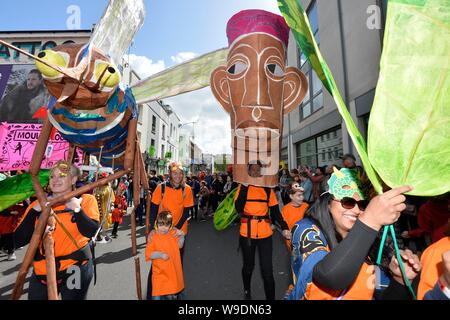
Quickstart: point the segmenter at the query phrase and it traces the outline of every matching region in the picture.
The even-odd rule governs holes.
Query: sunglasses
[[[356,206],[354,205],[358,205],[358,208],[363,211],[365,210],[368,204],[368,201],[366,200],[362,200],[358,201],[353,198],[349,197],[345,197],[341,200],[335,199],[332,200],[335,201],[340,202],[343,208],[348,209],[352,209]]]

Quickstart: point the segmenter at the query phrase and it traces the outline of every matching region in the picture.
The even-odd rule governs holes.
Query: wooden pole
[[[129,123],[127,140],[126,145],[126,150],[124,160],[124,169],[132,171],[134,164],[134,160],[136,144],[137,128],[137,119],[132,119]]]
[[[46,195],[39,181],[38,176],[40,167],[51,132],[53,126],[48,119],[46,119],[38,139],[32,158],[30,168],[30,172],[32,180],[32,184],[39,202],[42,209],[42,213],[39,219],[34,231],[17,276],[14,288],[11,297],[12,300],[17,300],[21,297],[26,276],[31,265],[45,229],[50,212],[50,207],[46,207],[47,199]]]
[[[49,203],[50,206],[54,206],[58,204],[65,203],[73,197],[77,197],[88,192],[93,189],[103,186],[114,180],[120,178],[131,171],[125,170],[121,170],[105,178],[101,179],[97,181],[81,187],[73,191],[62,196],[57,197],[50,200]]]
[[[54,240],[50,232],[44,235],[43,243],[45,248],[46,268],[46,276],[47,286],[48,300],[59,300],[58,290],[57,289],[56,270],[56,266],[54,252]]]
[[[72,164],[73,164],[74,156],[76,151],[76,147],[71,143],[70,142],[69,149],[67,159],[68,162]]]
[[[134,258],[135,262],[136,285],[137,295],[139,300],[142,300],[141,277],[140,274],[140,267],[139,258],[137,255],[136,225],[136,209],[139,205],[140,201],[140,179],[139,158],[137,153],[139,153],[140,149],[136,142],[134,161],[133,188],[133,198],[134,206],[131,215],[131,232],[132,250],[132,254]]]
[[[150,214],[151,197],[149,183],[146,170],[145,169],[144,162],[142,156],[142,155],[139,151],[139,156],[141,180],[143,186],[145,191],[146,191],[146,222],[145,220],[146,228],[146,240],[150,231],[149,224],[150,218],[149,220]]]

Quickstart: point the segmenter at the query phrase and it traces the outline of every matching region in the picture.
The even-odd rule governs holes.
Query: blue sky
[[[138,72],[143,77],[162,70],[184,60],[227,46],[227,41],[225,30],[228,19],[234,14],[244,9],[262,9],[278,13],[277,0],[145,0],[147,15],[143,26],[135,38],[134,43],[130,51],[131,55],[130,60],[131,64]],[[66,11],[71,4],[79,7],[81,12],[81,29],[90,29],[101,17],[109,1],[105,0],[42,0],[37,1],[26,0],[2,1],[0,13],[0,31],[30,30],[67,30],[66,21],[70,15]],[[230,142],[229,118],[217,103],[210,92],[209,87],[196,92],[165,100],[165,102],[171,104],[184,123],[199,119],[194,131],[196,139],[205,152],[219,153],[226,152],[231,153]]]

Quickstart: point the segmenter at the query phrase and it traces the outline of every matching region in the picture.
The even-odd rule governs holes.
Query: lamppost
[[[194,153],[191,153],[191,149],[190,140],[188,139],[187,149],[189,153],[189,169],[194,168],[195,157]],[[180,130],[183,126],[192,124],[193,126],[193,133],[192,135],[194,145],[195,143],[195,125],[198,121],[197,119],[196,121],[180,124],[179,123],[178,127]],[[189,135],[189,138],[191,137],[191,135]]]
[[[192,135],[194,142],[195,140],[195,125],[198,121],[199,120],[192,122],[191,122],[180,124],[179,123],[178,128],[181,128],[186,125],[193,124],[193,135]]]

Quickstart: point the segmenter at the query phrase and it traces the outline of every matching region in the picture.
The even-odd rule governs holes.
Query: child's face
[[[169,227],[169,226],[162,225],[158,225],[158,233],[163,234],[167,234],[170,228]]]

